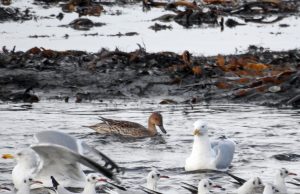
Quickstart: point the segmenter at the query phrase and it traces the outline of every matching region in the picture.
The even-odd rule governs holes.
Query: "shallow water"
[[[235,28],[226,28],[222,33],[219,27],[195,26],[188,29],[174,22],[168,23],[156,22],[162,24],[171,25],[173,29],[156,32],[148,28],[155,23],[153,19],[172,12],[163,10],[162,8],[155,8],[147,12],[142,12],[142,5],[114,6],[113,7],[103,6],[107,13],[97,17],[87,17],[96,22],[105,22],[107,25],[100,27],[95,27],[88,31],[80,31],[70,28],[58,27],[61,25],[66,25],[79,16],[75,13],[66,13],[61,21],[53,17],[49,19],[41,19],[41,17],[49,16],[53,14],[57,15],[61,12],[61,8],[57,5],[50,8],[44,9],[39,5],[32,5],[32,0],[14,0],[12,6],[19,7],[23,10],[27,7],[31,7],[38,17],[34,20],[21,22],[10,22],[0,23],[0,47],[5,45],[11,50],[15,45],[17,50],[26,50],[36,46],[50,49],[63,50],[72,49],[96,52],[103,48],[113,49],[118,48],[124,51],[131,51],[138,48],[137,44],[144,46],[148,52],[171,51],[180,53],[187,49],[192,53],[200,55],[232,54],[245,51],[251,45],[261,46],[268,49],[276,51],[286,50],[300,48],[300,24],[297,16],[288,17],[274,24],[261,24],[249,23],[244,26],[239,26]],[[127,37],[109,36],[121,32],[121,33],[136,32],[140,35]],[[28,38],[32,35],[47,35],[51,38]],[[93,34],[98,32],[98,36],[84,36],[84,34]],[[121,15],[110,15],[118,11],[122,12]],[[280,27],[280,24],[288,24],[289,26],[284,28]],[[69,34],[69,38],[64,38],[65,34]],[[243,22],[237,19],[238,22]]]
[[[222,174],[206,173],[200,173],[192,174],[184,172],[183,168],[186,157],[190,154],[193,138],[191,134],[193,122],[197,119],[202,119],[207,121],[215,128],[208,133],[215,138],[224,135],[232,139],[238,144],[230,172],[244,178],[256,175],[262,175],[265,182],[271,182],[275,169],[285,167],[296,173],[300,174],[300,161],[278,161],[270,156],[281,153],[299,153],[300,142],[299,138],[300,118],[300,110],[278,109],[259,106],[231,104],[221,105],[195,105],[193,111],[190,106],[182,105],[160,105],[155,101],[119,101],[110,101],[75,104],[50,101],[33,104],[32,107],[22,104],[0,104],[0,153],[11,153],[34,142],[33,133],[45,130],[57,130],[65,132],[85,141],[90,145],[94,146],[117,162],[120,166],[125,167],[126,172],[122,177],[123,182],[134,187],[145,184],[145,177],[153,165],[171,178],[167,180],[162,180],[159,184],[159,189],[165,193],[189,193],[179,187],[179,183],[183,181],[196,185],[199,179],[205,177],[217,178],[215,181],[223,185],[227,189],[225,193],[231,193],[235,192],[235,186],[229,182],[230,178]],[[98,115],[113,118],[134,121],[146,125],[147,118],[152,111],[161,111],[164,118],[164,124],[168,134],[160,137],[141,139],[135,141],[98,135],[91,130],[81,126],[98,123]],[[0,184],[11,183],[10,174],[15,162],[7,160],[0,159]],[[294,193],[300,190],[294,186],[288,185],[290,191]]]

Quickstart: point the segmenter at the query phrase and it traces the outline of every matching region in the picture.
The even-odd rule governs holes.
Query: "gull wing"
[[[227,176],[228,175],[237,181],[236,183],[240,185],[240,186],[244,184],[246,181],[246,180],[236,176],[230,173],[226,172]]]
[[[235,148],[235,143],[232,141],[228,139],[222,139],[222,140],[215,142],[212,145],[212,147],[216,154],[215,164],[216,164],[217,169],[227,169],[231,163],[233,159]]]
[[[189,191],[194,194],[198,193],[198,188],[197,187],[187,183],[183,182],[181,182],[181,187]]]
[[[54,176],[64,187],[63,181],[75,182],[85,181],[84,177],[85,177],[82,171],[79,166],[79,163],[88,167],[96,171],[101,173],[105,176],[111,179],[116,180],[116,178],[112,171],[94,161],[71,150],[70,149],[60,145],[51,144],[47,143],[32,145],[31,148],[40,156],[43,166],[38,173],[38,177],[42,177],[44,182],[47,177],[50,183],[50,176]]]
[[[45,131],[43,131],[35,134],[35,137],[39,144],[40,143],[46,143],[60,145],[68,148],[74,152],[80,153],[79,152],[78,140],[75,138],[65,133],[57,131],[49,130]]]

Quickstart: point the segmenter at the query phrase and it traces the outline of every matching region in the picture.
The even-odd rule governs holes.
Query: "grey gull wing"
[[[39,172],[37,176],[46,176],[50,174],[54,176],[62,176],[62,177],[66,176],[69,178],[79,181],[78,179],[82,179],[83,173],[79,167],[79,163],[84,165],[92,169],[101,173],[105,176],[113,180],[117,180],[116,179],[115,175],[108,169],[102,166],[96,162],[69,149],[63,146],[45,143],[33,145],[30,147],[39,155],[42,160],[43,166]],[[42,180],[43,182],[46,180]],[[50,182],[50,176],[49,179]]]
[[[211,145],[214,147],[212,147],[216,154],[215,164],[217,169],[224,169],[228,168],[231,163],[233,159],[235,148],[235,144],[233,141],[226,139],[215,142]]]

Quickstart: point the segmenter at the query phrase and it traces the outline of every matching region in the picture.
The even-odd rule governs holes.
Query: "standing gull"
[[[140,138],[145,137],[151,137],[157,135],[157,131],[156,126],[158,126],[162,132],[166,134],[167,133],[163,125],[163,119],[161,114],[157,112],[153,112],[150,116],[148,120],[148,129],[143,126],[137,123],[128,121],[118,120],[109,119],[101,117],[100,118],[103,122],[88,127],[92,129],[101,134],[114,134],[123,136],[128,137]]]
[[[52,183],[49,176],[55,176],[62,186],[67,187],[83,187],[85,184],[85,175],[82,170],[80,164],[81,164],[91,169],[99,172],[111,179],[118,180],[113,172],[120,172],[120,168],[111,160],[103,154],[95,149],[88,146],[84,143],[64,133],[56,131],[46,131],[36,134],[35,136],[38,141],[38,143],[20,151],[14,156],[7,154],[3,155],[3,158],[16,158],[17,164],[14,168],[12,174],[13,181],[15,188],[19,189],[24,179],[30,175],[34,175],[34,178],[43,182],[43,187],[51,187]],[[88,155],[84,154],[87,152],[92,153],[100,157],[104,164],[100,164],[91,159]]]
[[[194,139],[192,151],[191,155],[186,159],[185,168],[186,171],[193,171],[203,169],[227,169],[232,161],[235,149],[235,144],[232,140],[226,139],[222,139],[214,142],[210,142],[208,135],[208,127],[206,123],[200,120],[199,120],[194,123],[194,132],[193,130]]]

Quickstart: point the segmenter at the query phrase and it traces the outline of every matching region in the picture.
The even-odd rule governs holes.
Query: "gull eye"
[[[97,177],[92,177],[93,180],[97,179],[95,178]]]
[[[33,181],[33,179],[31,178],[29,178],[29,181]]]
[[[28,181],[24,180],[24,184],[25,183]]]
[[[286,169],[285,173],[288,174],[288,171]]]
[[[260,186],[262,184],[260,180],[259,179],[258,183]]]
[[[253,181],[253,185],[255,185],[255,181]]]
[[[209,184],[210,185],[212,185],[211,181]]]
[[[280,173],[280,176],[284,175],[282,174],[284,173]]]
[[[152,175],[153,180],[154,179],[154,175]]]
[[[204,187],[207,187],[206,183],[205,185],[204,183]]]
[[[157,174],[158,177],[160,177],[160,174]]]

